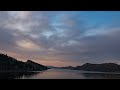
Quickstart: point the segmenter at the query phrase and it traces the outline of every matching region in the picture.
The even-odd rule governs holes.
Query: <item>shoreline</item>
[[[36,72],[47,71],[45,70],[42,70],[38,71],[0,71],[0,73],[4,73],[15,72]],[[48,69],[47,68],[47,70],[48,70]]]

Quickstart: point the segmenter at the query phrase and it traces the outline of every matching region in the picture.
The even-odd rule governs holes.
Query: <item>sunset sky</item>
[[[86,63],[106,63],[111,62],[115,63],[120,64],[120,11],[0,11],[0,53],[8,54],[8,55],[13,57],[19,60],[26,61],[29,59],[44,65],[53,66],[73,66],[80,65]]]

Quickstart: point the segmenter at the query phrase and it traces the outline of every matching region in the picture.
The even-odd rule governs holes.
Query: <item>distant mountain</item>
[[[68,66],[66,67],[60,67],[63,69],[74,69],[76,67]]]
[[[30,60],[29,60],[26,62],[19,61],[9,56],[2,54],[0,54],[0,71],[38,71],[50,69],[48,67],[41,65]]]
[[[46,66],[49,68],[56,69],[61,69],[61,67],[50,66]]]
[[[120,65],[114,64],[115,63],[110,63],[96,64],[87,63],[85,64],[81,65],[83,66],[71,67],[63,67],[66,69],[79,70],[92,71],[106,72],[120,72]]]

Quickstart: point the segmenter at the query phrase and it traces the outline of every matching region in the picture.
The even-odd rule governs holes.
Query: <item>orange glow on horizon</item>
[[[26,57],[28,56],[26,56],[12,52],[1,51],[2,53],[7,54],[7,55],[12,57],[20,61],[26,62],[27,60],[31,60],[37,63],[47,66],[54,66],[58,67],[71,66],[75,66],[80,65],[80,63],[65,61],[59,61],[62,59],[53,58],[49,58],[49,60],[47,56],[45,60],[41,58],[41,60],[36,59],[38,60],[36,60],[28,58]]]

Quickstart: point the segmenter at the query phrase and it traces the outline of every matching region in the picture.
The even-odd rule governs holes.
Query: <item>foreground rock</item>
[[[29,60],[26,62],[19,61],[13,58],[3,54],[0,54],[0,71],[40,71],[49,69],[49,68],[40,64],[34,62],[30,60]]]

